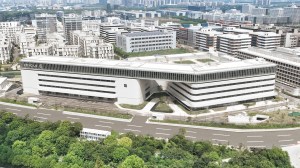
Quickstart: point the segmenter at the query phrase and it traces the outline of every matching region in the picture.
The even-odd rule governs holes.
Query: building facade
[[[55,14],[53,15],[45,13],[41,14],[35,14],[36,23],[37,27],[37,31],[38,39],[43,42],[47,41],[46,40],[47,34],[48,34],[52,33],[57,32],[57,18]]]
[[[251,45],[251,37],[247,34],[241,34],[237,35],[231,34],[222,34],[224,35],[219,35],[217,41],[217,50],[228,54],[235,55],[238,50],[250,47]]]
[[[262,59],[257,59],[233,62],[222,63],[213,65],[189,65],[149,62],[121,60],[100,60],[96,59],[56,57],[32,57],[21,60],[23,87],[24,93],[53,95],[57,96],[74,97],[87,99],[116,101],[121,104],[141,104],[150,96],[158,90],[158,81],[165,82],[167,92],[181,103],[188,108],[193,109],[204,108],[247,101],[260,100],[275,96],[275,73],[276,65],[268,62]]]
[[[63,23],[64,33],[67,41],[69,42],[70,40],[70,35],[71,31],[80,30],[82,30],[82,16],[80,15],[74,14],[70,14],[68,15],[64,15],[63,18]]]
[[[237,58],[244,59],[262,58],[266,60],[275,64],[277,64],[276,79],[277,86],[287,93],[296,96],[300,96],[300,58],[299,60],[300,53],[299,49],[277,48],[276,50],[272,51],[268,51],[261,49],[253,47],[252,48],[239,50],[236,56]]]
[[[176,48],[176,35],[174,31],[165,31],[163,32],[157,31],[153,32],[146,32],[132,33],[128,33],[120,35],[118,33],[116,41],[116,46],[122,49],[123,51],[128,52],[141,52],[148,51],[161,50],[172,49]]]

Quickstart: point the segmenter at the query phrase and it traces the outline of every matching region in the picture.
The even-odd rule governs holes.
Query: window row
[[[275,86],[274,84],[263,85],[248,87],[233,89],[225,90],[210,92],[203,93],[197,94],[193,94],[181,87],[175,83],[173,83],[174,85],[182,90],[188,94],[192,96],[199,96],[213,94],[221,93],[225,93],[233,91],[236,91],[248,89],[260,88],[264,87]]]
[[[74,90],[85,91],[97,92],[104,93],[115,94],[115,92],[106,91],[98,90],[84,89],[77,88],[67,87],[59,86],[45,85],[41,84],[38,86],[45,87],[55,88],[66,89]]]
[[[187,97],[187,96],[180,92],[178,90],[171,86],[170,88],[172,89],[187,99],[192,102],[200,102],[214,100],[222,99],[227,98],[241,96],[249,95],[253,94],[264,93],[275,91],[273,90],[269,90],[259,91],[246,93],[233,95],[227,96],[218,97],[210,98],[201,99],[197,100],[193,100]]]
[[[112,80],[97,79],[91,78],[87,78],[77,77],[65,76],[53,75],[43,74],[39,74],[39,76],[52,77],[61,78],[74,79],[85,80],[96,81],[109,82],[113,83],[116,81]]]
[[[93,84],[83,83],[77,83],[71,82],[57,81],[49,80],[39,79],[39,81],[46,82],[55,83],[59,83],[72,84],[76,85],[91,86],[100,87],[111,88],[115,88],[115,86],[100,85]]]
[[[21,65],[22,68],[38,69],[54,71],[58,71],[78,73],[94,74],[123,77],[142,78],[161,79],[177,81],[195,82],[216,80],[232,78],[257,75],[275,73],[276,68],[275,66],[250,69],[237,70],[220,72],[203,74],[195,74],[177,73],[173,73],[157,71],[158,72],[152,71],[141,70],[123,69],[112,68],[94,67],[81,66],[69,65],[54,64],[32,63],[28,63],[22,62]]]

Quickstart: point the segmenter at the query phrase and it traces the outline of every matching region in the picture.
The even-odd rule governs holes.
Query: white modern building
[[[19,23],[21,22],[0,22],[0,34],[2,34],[6,35],[6,36],[11,43],[14,40],[15,36],[16,33],[21,32],[22,28],[21,24]]]
[[[10,58],[11,48],[12,47],[11,42],[10,42],[8,37],[6,35],[2,34],[0,34],[0,63],[3,64],[7,62]]]
[[[79,51],[79,56],[81,57],[94,58],[108,59],[112,59],[114,56],[114,54],[113,45],[109,43],[104,43],[103,39],[99,39],[101,38],[95,34],[93,33],[95,32],[88,31],[90,32],[78,31],[75,31],[71,32],[70,44],[74,45],[78,45],[80,46]]]
[[[38,39],[44,42],[46,41],[47,34],[48,34],[52,33],[57,32],[57,16],[55,14],[51,14],[43,13],[41,14],[35,14],[36,23],[37,27],[37,31]]]
[[[102,36],[103,38],[106,43],[116,44],[116,39],[118,34],[121,34],[128,33],[128,31],[123,29],[113,28],[109,30],[104,30]]]
[[[111,132],[109,131],[100,130],[88,128],[83,128],[80,132],[80,137],[90,141],[98,141],[98,140],[106,138],[111,135]]]
[[[52,57],[44,56],[26,58],[21,61],[21,69],[24,93],[28,93],[37,95],[41,94],[99,100],[105,99],[106,100],[116,101],[122,104],[141,104],[151,95],[156,92],[159,87],[158,83],[164,83],[167,92],[185,106],[191,109],[205,108],[209,107],[220,106],[226,104],[234,104],[251,100],[261,100],[275,96],[275,73],[276,65],[268,62],[262,59],[258,59],[212,64],[198,64],[191,65],[162,63],[145,61],[111,60],[105,60],[82,58]]]
[[[204,28],[206,29],[201,29],[201,30],[196,32],[196,43],[195,47],[199,49],[199,50],[208,51],[216,51],[217,47],[217,35],[223,34],[221,32],[213,31],[213,30],[209,28]]]
[[[277,64],[276,79],[277,86],[289,94],[296,96],[300,96],[300,49],[298,48],[295,49],[283,48],[280,47],[275,50],[266,50],[254,47],[251,47],[251,48],[239,50],[236,56],[237,58],[244,59],[262,58],[269,62],[276,64]]]
[[[71,31],[80,30],[82,30],[82,16],[80,15],[74,14],[70,14],[68,15],[64,15],[63,18],[63,23],[64,33],[67,41],[70,41],[70,35]]]
[[[217,50],[228,54],[235,55],[238,50],[241,49],[247,48],[251,46],[251,37],[247,34],[241,34],[237,35],[231,34],[224,34],[222,35],[218,35],[217,44]]]
[[[265,49],[273,49],[280,46],[281,35],[273,32],[254,32],[252,33],[251,34],[252,46],[254,46]]]
[[[159,31],[156,31],[152,32],[145,32],[131,33],[127,33],[120,35],[118,33],[116,41],[116,46],[122,49],[123,51],[128,52],[141,52],[148,51],[161,50],[172,49],[176,48],[176,33],[173,31],[162,31],[164,32]]]

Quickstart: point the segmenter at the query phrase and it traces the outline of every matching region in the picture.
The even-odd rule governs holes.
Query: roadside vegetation
[[[151,120],[154,122],[160,122],[176,124],[192,125],[199,126],[217,127],[222,128],[246,129],[266,129],[287,128],[291,128],[300,127],[300,116],[289,116],[288,113],[293,111],[281,111],[279,110],[275,112],[249,112],[248,115],[250,116],[254,116],[257,114],[266,115],[270,117],[270,119],[262,123],[256,124],[233,124],[223,121],[225,122],[205,121],[197,121],[197,119],[192,119],[194,118],[188,117],[185,121],[179,120],[174,120],[168,119],[161,121]],[[295,111],[300,111],[300,110],[292,110]]]
[[[131,119],[133,116],[131,114],[127,113],[123,113],[116,111],[105,109],[95,109],[93,110],[81,108],[77,108],[64,106],[65,107],[55,107],[56,110],[60,110],[74,112],[82,113],[87,114],[91,114],[95,115],[111,117],[118,118],[127,119]]]
[[[120,104],[120,106],[124,108],[137,110],[141,110],[149,103],[147,101],[143,102],[143,103],[138,105],[124,104]]]
[[[251,152],[243,148],[235,149],[221,145],[213,145],[209,142],[204,141],[199,141],[195,142],[185,139],[185,130],[181,129],[179,133],[167,141],[155,139],[154,137],[148,136],[135,135],[132,133],[119,134],[113,131],[111,136],[99,141],[87,141],[79,138],[79,134],[83,126],[79,122],[72,123],[68,121],[46,122],[39,122],[32,120],[27,117],[21,118],[11,113],[5,112],[0,112],[0,166],[7,167],[56,168],[153,168],[157,167],[162,168],[226,168],[249,167],[262,168],[292,168],[287,152],[275,147],[271,149],[256,149]],[[229,163],[221,161],[229,158]]]
[[[2,102],[14,104],[27,106],[36,107],[36,105],[31,104],[26,101],[22,100],[14,99],[4,98],[0,98],[0,102]]]
[[[129,53],[125,52],[121,49],[115,46],[114,47],[114,53],[118,55],[120,57],[124,59],[132,57],[140,57],[145,56],[162,55],[167,55],[178,54],[189,53],[192,51],[188,51],[190,50],[184,48],[180,48],[164,50],[149,51],[145,52],[135,52]]]

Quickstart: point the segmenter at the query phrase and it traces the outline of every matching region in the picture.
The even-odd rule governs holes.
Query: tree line
[[[228,147],[220,145],[212,145],[210,142],[200,141],[195,142],[185,139],[184,131],[179,132],[178,134],[167,141],[148,136],[134,135],[133,133],[119,134],[113,131],[111,136],[97,141],[89,141],[79,138],[79,134],[82,128],[81,122],[72,123],[68,121],[46,122],[38,122],[28,118],[28,116],[22,118],[10,113],[2,111],[0,114],[0,166],[10,167],[55,168],[154,168],[253,168],[292,168],[287,153],[278,148],[266,149],[258,149],[253,151],[243,150],[238,150]],[[228,162],[222,160],[230,158]]]

